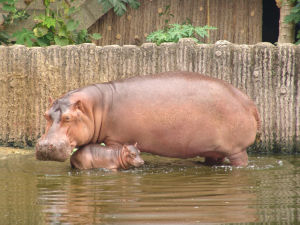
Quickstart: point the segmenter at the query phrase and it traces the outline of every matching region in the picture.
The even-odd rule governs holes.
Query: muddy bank
[[[15,148],[6,147],[0,146],[0,159],[4,159],[11,155],[23,155],[32,154],[34,153],[34,149],[32,148],[23,149]]]

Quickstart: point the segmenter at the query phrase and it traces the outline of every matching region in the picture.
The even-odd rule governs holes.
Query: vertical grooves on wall
[[[196,71],[202,74],[210,74],[211,70],[210,70],[212,63],[213,45],[203,44],[199,44],[201,45],[197,45],[193,48],[195,48],[196,56],[195,54],[196,64]]]
[[[68,88],[68,90],[73,89],[75,89],[70,87],[82,87],[95,82],[95,79],[97,71],[98,66],[97,66],[95,57],[96,51],[96,46],[93,44],[84,44],[79,47],[73,46],[72,45],[70,49],[65,49],[68,50],[72,52],[72,53],[69,58],[73,61],[74,61],[71,65],[73,65],[76,61],[75,67],[71,67],[70,70],[69,74],[76,79],[73,80],[74,84]],[[77,85],[80,84],[80,86]]]
[[[61,64],[61,73],[59,74],[61,77],[60,79],[64,81],[57,85],[64,90],[64,93],[60,93],[63,94],[68,91],[77,86],[76,84],[79,84],[83,86],[84,84],[81,83],[80,75],[82,75],[80,73],[76,73],[77,69],[77,63],[73,60],[75,55],[73,49],[76,49],[80,51],[80,48],[73,48],[75,47],[71,45],[69,46],[65,46],[61,48],[61,60],[60,58]],[[86,61],[86,65],[90,62]],[[78,54],[81,56],[84,54]],[[83,70],[86,68],[82,68]]]
[[[97,72],[94,77],[95,77],[95,83],[105,82],[104,78],[103,73],[104,75],[104,70],[103,65],[102,58],[101,58],[103,54],[103,47],[101,46],[96,46],[95,51],[95,53],[96,65],[95,65]]]
[[[299,61],[300,53],[300,45],[294,46],[296,54],[295,55],[295,64],[296,62],[295,69],[295,81],[294,79],[295,85],[294,95],[295,107],[294,111],[295,117],[295,127],[294,146],[294,151],[297,151],[295,150],[300,149],[300,125],[300,116],[299,118],[300,112],[300,59]]]
[[[271,75],[268,70],[271,60],[272,50],[268,50],[273,46],[270,44],[262,43],[255,46],[254,57],[254,72],[253,70],[254,83],[253,87],[255,91],[253,93],[257,96],[256,101],[259,101],[258,108],[261,117],[263,134],[263,139],[267,141],[267,145],[269,146],[273,143],[270,142],[273,140],[274,122],[272,115],[270,114],[273,109],[272,103],[274,102],[270,98],[270,91],[271,93],[275,90],[269,85],[269,80]]]
[[[135,46],[133,45],[127,45],[122,48],[122,52],[120,52],[120,55],[121,59],[119,63],[118,61],[119,66],[123,69],[119,71],[119,77],[122,78],[126,78],[126,77],[138,75],[145,67],[145,61],[140,58],[144,58],[141,56],[140,57],[141,51],[141,50]]]
[[[4,59],[8,59],[8,48],[3,46],[0,46],[0,105],[1,103],[0,110],[0,143],[5,143],[7,140],[8,133],[9,133],[7,129],[8,127],[7,118],[8,102],[7,95],[8,97],[8,92],[7,87],[8,89],[7,80],[7,74],[8,70],[7,66],[8,64],[6,60]]]
[[[31,48],[30,69],[31,67],[30,75],[32,78],[31,86],[28,88],[32,88],[32,97],[33,101],[31,104],[31,110],[32,120],[29,120],[28,123],[32,130],[31,138],[30,136],[30,141],[33,142],[35,141],[35,138],[39,137],[42,132],[42,129],[45,125],[45,121],[41,121],[42,113],[41,106],[41,102],[42,98],[41,97],[37,98],[36,96],[41,96],[41,81],[40,81],[42,76],[40,73],[40,69],[45,63],[45,56],[44,58],[45,49],[36,47],[35,48]]]
[[[300,47],[287,44],[276,47],[271,44],[261,43],[252,46],[246,45],[235,45],[225,41],[218,41],[215,45],[203,44],[198,45],[192,39],[183,39],[178,43],[165,43],[160,46],[150,43],[144,44],[140,47],[129,45],[121,47],[116,45],[99,47],[92,44],[85,44],[77,46],[53,46],[45,48],[28,48],[18,45],[7,47],[0,46],[0,75],[0,143],[20,145],[33,145],[37,138],[44,132],[45,122],[43,115],[49,105],[48,100],[49,96],[56,98],[69,91],[89,84],[119,79],[141,74],[151,74],[166,71],[193,71],[222,79],[231,83],[249,95],[255,102],[260,113],[262,124],[262,139],[266,146],[279,147],[283,150],[287,150],[299,148],[300,121],[299,117],[300,109],[300,80],[299,76],[300,70]]]
[[[231,55],[232,47],[233,46],[230,42],[224,41],[219,41],[215,43],[214,56],[214,61],[213,65],[216,69],[213,69],[215,77],[226,81],[230,83],[232,82],[231,76],[232,72],[232,53]]]
[[[36,89],[34,85],[36,83],[35,78],[32,74],[34,73],[33,70],[34,70],[36,65],[33,65],[33,61],[30,59],[33,59],[33,53],[32,49],[30,49],[26,48],[26,59],[25,57],[26,64],[24,74],[26,74],[25,79],[26,77],[26,82],[25,87],[22,88],[26,90],[26,98],[22,97],[25,104],[26,111],[24,114],[24,122],[25,120],[24,129],[24,145],[28,144],[32,144],[34,140],[34,136],[33,135],[34,131],[33,127],[35,126],[34,122],[36,121],[36,113],[34,113],[34,108],[33,108],[36,104],[35,96],[35,91]],[[30,118],[31,120],[27,119]]]
[[[232,83],[233,85],[241,90],[249,96],[255,101],[255,97],[251,91],[251,81],[252,71],[251,69],[253,64],[252,57],[252,52],[253,46],[244,45],[238,46],[240,45],[233,45],[232,61],[231,66],[232,64]]]
[[[157,67],[158,62],[157,57],[157,46],[153,43],[146,43],[142,45],[140,49],[141,53],[142,61],[143,66],[144,74],[152,74],[157,73],[158,70]]]
[[[39,47],[35,47],[30,49],[30,58],[28,58],[29,63],[28,80],[28,84],[27,88],[29,92],[30,100],[28,104],[29,109],[27,117],[31,119],[27,121],[27,140],[28,144],[34,143],[35,139],[40,135],[45,124],[45,122],[41,120],[42,114],[42,110],[40,110],[41,103],[41,98],[36,98],[36,96],[40,96],[40,77],[41,77],[39,68],[40,68],[45,64],[43,55],[44,49]]]
[[[295,132],[294,124],[296,124],[296,116],[294,113],[295,106],[294,95],[294,89],[295,91],[294,82],[295,76],[292,75],[295,74],[295,52],[291,44],[284,44],[279,46],[278,59],[281,65],[279,74],[280,74],[280,83],[281,85],[279,89],[280,93],[280,104],[279,108],[281,109],[280,119],[281,129],[281,134],[280,143],[282,143],[281,149],[285,146],[288,149],[292,147],[291,145]]]
[[[273,46],[269,45],[271,46],[265,46],[261,49],[263,49],[262,70],[262,82],[263,86],[262,90],[262,94],[264,101],[264,105],[265,111],[264,109],[265,125],[266,129],[268,132],[268,139],[271,140],[277,137],[278,138],[277,132],[276,131],[276,127],[274,127],[274,123],[277,121],[277,117],[272,116],[272,113],[274,109],[274,99],[272,95],[276,90],[272,84],[272,72],[273,68],[272,66],[273,60],[273,56],[274,52],[272,50]]]
[[[8,112],[7,116],[8,126],[8,143],[14,144],[17,143],[25,143],[25,134],[24,129],[26,126],[26,98],[27,94],[26,81],[27,72],[26,74],[27,56],[27,47],[16,45],[8,48],[10,49],[8,56],[9,58],[8,66],[9,65],[7,74],[8,78]]]
[[[194,53],[195,45],[196,45],[194,41],[191,39],[181,39],[178,44],[178,50],[177,54],[178,59],[177,62],[180,66],[179,70],[186,71],[193,71],[194,59],[195,54]]]
[[[177,44],[175,43],[163,43],[161,46],[161,57],[162,71],[173,71],[177,69],[176,62],[177,61],[176,56],[177,58],[176,52],[176,48]]]
[[[108,72],[107,76],[107,80],[116,80],[118,77],[118,66],[120,63],[120,61],[118,61],[119,57],[119,54],[117,54],[121,51],[121,47],[117,45],[110,45],[112,46],[107,46],[105,49],[107,56],[106,60],[105,60],[107,68],[107,72]]]

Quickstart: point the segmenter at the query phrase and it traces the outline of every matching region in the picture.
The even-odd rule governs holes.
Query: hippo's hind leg
[[[229,160],[231,165],[234,166],[242,166],[244,167],[248,165],[248,157],[247,152],[248,151],[244,150],[240,152],[232,155],[227,156],[227,157]]]

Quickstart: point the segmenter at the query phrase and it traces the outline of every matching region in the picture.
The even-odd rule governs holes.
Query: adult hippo
[[[256,134],[260,126],[259,117],[255,104],[243,93],[229,84],[221,80],[190,72],[167,72],[154,75],[132,77],[127,79],[99,84],[92,85],[71,91],[50,104],[50,108],[45,114],[47,125],[45,134],[40,138],[36,146],[36,158],[42,160],[65,161],[70,155],[73,148],[94,143],[103,143],[110,148],[120,149],[125,144],[139,143],[138,148],[142,151],[162,156],[184,158],[189,158],[199,156],[205,157],[206,161],[212,163],[221,162],[226,156],[234,166],[246,166],[248,162],[246,148],[255,141]]]

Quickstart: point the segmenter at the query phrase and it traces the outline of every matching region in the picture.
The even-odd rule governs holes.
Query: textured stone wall
[[[97,46],[89,44],[62,47],[58,46],[29,48],[19,45],[7,47],[0,46],[0,143],[5,145],[26,146],[32,146],[44,130],[45,122],[43,115],[48,105],[48,96],[56,98],[68,91],[88,84],[102,82],[137,75],[142,75],[166,71],[182,70],[199,72],[228,81],[245,92],[255,101],[261,114],[262,126],[262,142],[258,146],[260,151],[266,147],[278,151],[300,151],[300,46],[286,44],[277,46],[267,43],[261,43],[254,45],[237,45],[224,41],[220,41],[215,44],[195,44],[191,39],[183,39],[178,43],[167,43],[160,46],[150,43],[144,44],[140,47],[129,45],[121,47],[116,45],[106,46]]]

